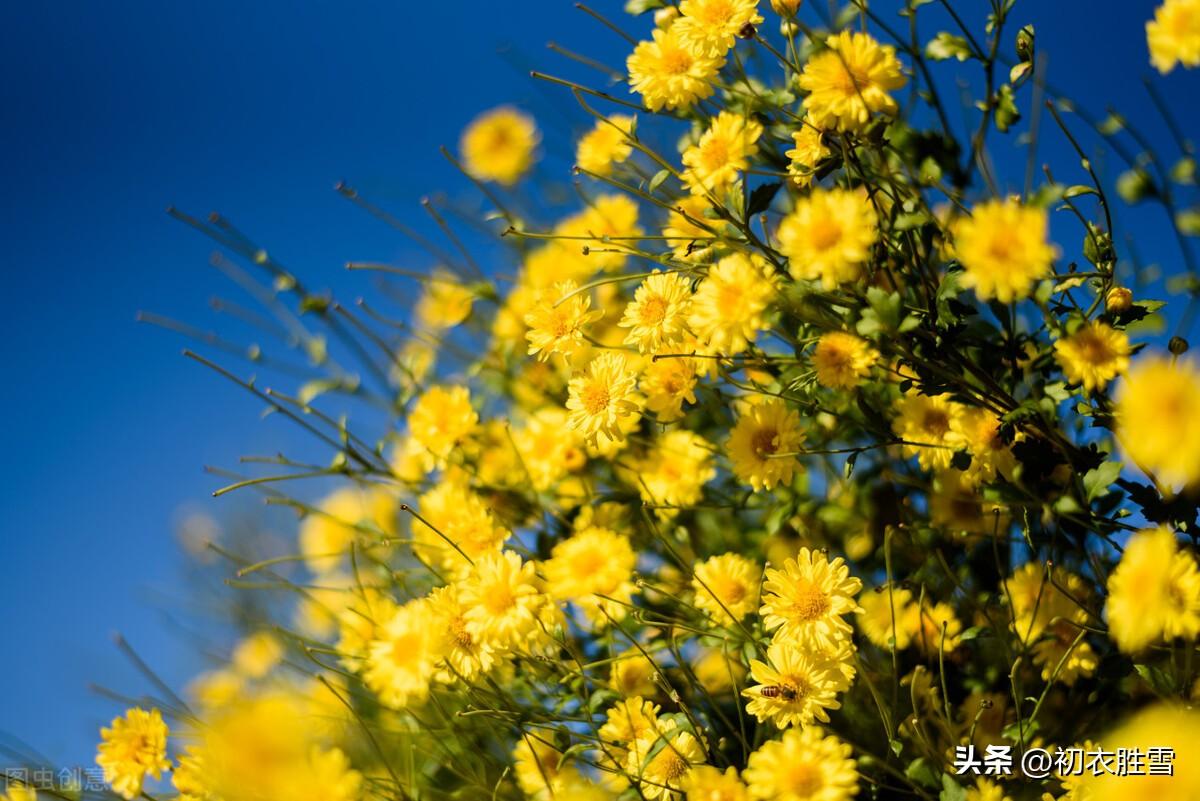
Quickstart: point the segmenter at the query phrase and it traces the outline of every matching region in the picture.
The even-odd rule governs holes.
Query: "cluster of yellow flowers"
[[[336,450],[331,466],[282,478],[333,477],[339,486],[314,505],[266,490],[301,513],[296,554],[238,561],[240,577],[262,574],[295,597],[260,614],[227,661],[161,709],[132,709],[103,731],[98,761],[114,791],[132,800],[168,771],[180,801],[493,798],[568,801],[847,801],[850,797],[1102,801],[1152,789],[1164,801],[1200,797],[1200,771],[1179,764],[1175,782],[1053,773],[1024,780],[959,775],[956,749],[1070,744],[1195,747],[1197,713],[1181,708],[1199,699],[1200,573],[1195,542],[1200,481],[1200,372],[1181,337],[1161,343],[1144,322],[1164,319],[1158,302],[1132,295],[1128,264],[1116,254],[1106,187],[1048,184],[1019,195],[1004,195],[985,152],[989,131],[1009,132],[1034,36],[1022,28],[1009,81],[982,101],[966,161],[925,64],[950,52],[994,72],[1013,4],[999,4],[986,32],[992,47],[944,31],[923,50],[893,36],[864,6],[859,29],[809,19],[799,2],[772,0],[776,36],[757,0],[632,2],[655,26],[627,57],[629,100],[575,85],[590,120],[574,144],[582,207],[555,220],[527,221],[506,205],[537,162],[541,136],[532,116],[508,106],[484,113],[461,136],[459,162],[496,208],[484,222],[511,248],[512,268],[481,271],[447,262],[426,274],[401,340],[370,334],[387,358],[385,395],[355,384],[351,393],[399,414],[373,437],[316,408],[345,375],[275,401]],[[1166,0],[1146,29],[1154,65],[1200,64],[1200,7],[1192,0]],[[1061,203],[1085,229],[1079,259],[1051,240],[1051,216]],[[650,123],[662,115],[689,123],[674,152],[665,151]],[[902,108],[897,91],[910,85],[930,115]],[[1151,695],[1170,701],[1113,730]],[[772,64],[771,75],[748,72],[749,53]],[[275,292],[303,292],[276,274]],[[590,101],[621,107],[605,116]]]

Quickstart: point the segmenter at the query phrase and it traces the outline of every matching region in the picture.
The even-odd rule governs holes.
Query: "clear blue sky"
[[[181,338],[134,322],[135,311],[147,309],[212,327],[208,298],[230,291],[206,262],[212,246],[163,214],[168,203],[200,214],[219,209],[310,281],[350,297],[369,291],[369,281],[341,269],[348,259],[375,259],[428,267],[430,262],[391,231],[333,194],[332,183],[342,176],[424,228],[418,198],[434,191],[464,192],[463,182],[436,154],[478,110],[504,101],[533,109],[561,157],[564,134],[582,121],[567,94],[531,82],[525,71],[534,65],[562,74],[587,75],[543,47],[551,39],[618,66],[628,46],[563,0],[413,2],[160,2],[117,0],[106,3],[8,3],[0,13],[0,139],[4,310],[0,320],[5,386],[0,395],[4,464],[0,492],[0,598],[5,640],[0,667],[0,731],[19,735],[60,763],[88,763],[97,725],[111,716],[112,706],[85,689],[93,681],[137,694],[145,685],[112,646],[109,633],[120,629],[167,679],[181,685],[194,670],[197,658],[166,622],[162,596],[174,593],[182,562],[171,527],[185,505],[227,517],[240,501],[208,498],[218,481],[201,470],[205,464],[233,466],[239,455],[292,449],[302,436],[277,421],[260,421],[255,402],[180,355]],[[1166,140],[1139,83],[1148,70],[1142,26],[1153,10],[1150,2],[1060,0],[1018,3],[1017,19],[1037,23],[1039,48],[1050,53],[1050,79],[1095,108],[1113,102]],[[1126,219],[1144,236],[1142,257],[1167,263],[1177,259],[1155,213],[1137,212]],[[1191,132],[1196,130],[1197,74],[1175,74],[1161,84]],[[1048,136],[1042,157],[1064,165],[1059,137]],[[984,0],[955,3],[976,20]],[[619,2],[599,0],[596,6],[619,18]]]

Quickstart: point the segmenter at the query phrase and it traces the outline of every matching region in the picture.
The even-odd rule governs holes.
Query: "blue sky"
[[[8,302],[0,323],[7,380],[0,401],[5,461],[0,489],[0,556],[6,571],[0,586],[6,641],[0,672],[0,731],[18,735],[60,763],[87,763],[97,727],[114,709],[87,689],[90,681],[138,694],[146,685],[111,645],[110,632],[121,630],[167,680],[181,685],[196,667],[196,655],[167,620],[183,570],[172,530],[182,508],[199,508],[222,520],[254,499],[209,499],[219,481],[203,472],[204,464],[234,466],[239,455],[303,448],[301,436],[277,420],[259,420],[259,404],[180,355],[181,338],[134,322],[142,308],[210,327],[224,325],[207,307],[210,296],[231,292],[208,263],[211,245],[163,213],[168,203],[198,214],[219,209],[310,282],[350,298],[370,291],[368,278],[341,269],[348,259],[371,259],[428,268],[429,259],[331,190],[344,177],[424,231],[429,228],[417,200],[431,192],[467,193],[465,184],[437,154],[478,110],[503,102],[517,102],[535,111],[550,143],[547,156],[566,175],[565,134],[583,122],[568,94],[529,80],[530,67],[581,77],[587,74],[544,48],[549,39],[619,66],[628,45],[562,0],[499,4],[492,2],[211,2],[200,4],[115,0],[108,3],[9,3],[0,12],[3,207],[1,271]],[[1149,74],[1142,26],[1153,10],[1150,2],[1062,0],[1018,5],[1017,20],[1036,23],[1039,49],[1049,53],[1050,79],[1096,109],[1112,102],[1167,143],[1139,80]],[[1137,210],[1126,217],[1144,259],[1177,267],[1158,212]],[[1196,74],[1177,73],[1159,83],[1189,132],[1196,130]],[[1059,180],[1074,183],[1060,137],[1048,132],[1041,160],[1061,164]],[[1001,161],[1019,158],[1010,139],[995,140]],[[985,2],[955,3],[976,20]],[[618,2],[599,0],[596,6],[619,18]]]

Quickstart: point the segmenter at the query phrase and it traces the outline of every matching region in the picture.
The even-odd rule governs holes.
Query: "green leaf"
[[[1021,115],[1015,104],[1013,90],[1009,84],[1002,85],[996,96],[995,120],[998,129],[1002,132],[1006,132],[1020,119]]]
[[[966,39],[946,32],[940,32],[927,45],[925,51],[927,57],[933,60],[938,61],[955,58],[960,62],[972,57],[972,51]]]
[[[1188,236],[1200,236],[1200,208],[1193,208],[1179,211],[1176,215],[1175,221],[1182,233]]]
[[[1134,168],[1124,172],[1117,178],[1116,189],[1122,199],[1131,204],[1136,203],[1143,199],[1153,196],[1156,192],[1153,181],[1147,172],[1141,168]]]
[[[1194,185],[1196,182],[1196,175],[1197,167],[1195,159],[1190,156],[1183,156],[1172,168],[1170,172],[1170,179],[1176,183],[1186,185]]]
[[[1106,461],[1097,467],[1090,470],[1084,475],[1082,480],[1089,502],[1108,493],[1109,486],[1118,478],[1122,469],[1122,463],[1113,461]]]
[[[745,215],[747,219],[756,214],[766,211],[782,185],[780,181],[760,185],[752,191],[747,204]]]
[[[966,801],[967,797],[966,790],[947,774],[942,774],[942,789],[938,797],[940,801]]]
[[[655,174],[651,179],[648,185],[648,193],[653,193],[670,175],[670,171],[666,169],[662,169]]]
[[[658,9],[664,6],[663,0],[627,0],[624,7],[625,13],[635,16],[639,15],[648,11]]]

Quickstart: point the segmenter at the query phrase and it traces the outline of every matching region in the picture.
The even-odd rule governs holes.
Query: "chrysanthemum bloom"
[[[1011,478],[1016,465],[1016,460],[1010,446],[1001,435],[1001,421],[992,411],[976,407],[964,408],[957,420],[957,429],[972,457],[971,463],[962,476],[964,485],[969,487],[994,480],[997,475]],[[1013,435],[1014,443],[1024,438],[1019,432]]]
[[[1156,9],[1154,18],[1146,23],[1146,32],[1151,64],[1163,74],[1169,73],[1178,64],[1191,68],[1200,65],[1200,0],[1167,0]]]
[[[1080,637],[1089,616],[1078,600],[1087,597],[1086,586],[1080,577],[1059,568],[1054,568],[1054,581],[1050,581],[1044,564],[1030,562],[1015,571],[1005,583],[1005,597],[1011,599],[1014,629],[1022,641],[1031,644],[1035,664],[1041,668],[1043,681],[1055,680],[1071,686],[1080,677],[1091,676],[1098,664],[1098,659],[1088,642]]]
[[[739,778],[737,769],[731,766],[722,772],[717,767],[702,765],[693,768],[683,786],[688,801],[749,801],[748,790]]]
[[[808,726],[815,721],[829,722],[827,710],[841,708],[836,694],[846,690],[849,685],[836,660],[830,658],[819,648],[799,645],[791,642],[775,641],[768,647],[767,661],[751,660],[750,671],[755,685],[742,691],[742,695],[750,699],[745,710],[761,722],[771,721],[780,729],[795,725]]]
[[[467,629],[466,608],[462,603],[459,585],[452,584],[432,589],[427,599],[432,628],[443,640],[439,649],[441,656],[434,678],[439,682],[451,684],[461,680],[469,681],[490,670],[495,663],[495,652],[489,645],[476,639]]]
[[[1030,294],[1036,282],[1050,274],[1057,250],[1048,240],[1048,217],[1044,209],[1022,205],[1018,200],[988,200],[974,207],[970,216],[959,218],[952,226],[955,255],[965,270],[960,280],[963,288],[972,289],[981,300],[997,300],[1005,303],[1025,298]]]
[[[1117,438],[1126,459],[1153,474],[1161,485],[1200,485],[1200,371],[1194,363],[1185,360],[1171,361],[1155,355],[1139,360],[1119,387],[1116,398]]]
[[[673,356],[652,361],[646,368],[641,377],[639,388],[645,398],[646,409],[654,413],[660,423],[669,423],[683,417],[683,403],[692,404],[696,402],[695,389],[697,378],[695,360],[691,358]]]
[[[766,570],[761,611],[767,630],[776,630],[775,640],[791,640],[801,645],[832,650],[851,633],[851,625],[841,616],[860,611],[855,599],[862,587],[861,581],[851,575],[842,558],[837,556],[831,563],[825,553],[802,547],[796,557],[785,562],[782,569]]]
[[[1128,370],[1131,347],[1126,334],[1100,322],[1092,322],[1082,326],[1072,335],[1055,341],[1055,357],[1070,382],[1079,383],[1088,391],[1101,390],[1114,378]]]
[[[485,181],[493,181],[506,185],[515,184],[533,163],[535,149],[541,138],[533,119],[512,107],[502,106],[480,115],[465,129],[460,142],[460,151],[463,167],[470,176]]]
[[[365,661],[371,642],[378,639],[385,623],[389,622],[398,608],[398,604],[388,595],[375,588],[367,587],[337,615],[338,637],[336,648],[341,664],[351,673],[361,669]]]
[[[635,124],[635,117],[627,115],[614,115],[606,119],[598,120],[594,128],[579,139],[576,152],[576,164],[581,169],[597,175],[604,176],[611,174],[614,165],[622,163],[631,155],[633,147],[629,140]]]
[[[399,607],[378,633],[378,637],[370,643],[363,679],[365,683],[384,705],[398,709],[425,701],[439,661],[443,658],[441,634],[433,628],[433,615],[426,599],[415,599]]]
[[[714,230],[719,230],[721,222],[707,218],[705,213],[711,209],[711,205],[706,197],[690,195],[681,198],[670,212],[667,223],[662,230],[667,246],[672,247],[674,258],[681,261],[697,262],[706,260],[711,251],[711,243],[715,237]]]
[[[418,499],[417,510],[428,524],[416,519],[412,523],[413,547],[422,559],[440,564],[444,569],[454,572],[466,571],[471,563],[485,554],[498,552],[512,532],[496,523],[489,508],[478,495],[460,481],[444,479]]]
[[[794,148],[787,151],[785,155],[789,158],[788,172],[795,184],[800,188],[808,187],[811,183],[818,164],[831,155],[831,151],[825,145],[822,139],[822,130],[807,124],[792,134]]]
[[[249,635],[238,642],[231,653],[231,661],[235,669],[241,674],[249,678],[263,678],[277,666],[283,657],[284,653],[283,645],[276,636],[268,632],[260,631]]]
[[[650,801],[661,798],[665,801],[678,798],[680,789],[688,777],[693,767],[704,763],[706,758],[704,750],[695,735],[688,731],[676,729],[669,729],[663,732],[653,731],[650,736],[635,743],[627,758],[626,771],[639,779],[639,788],[643,796]],[[649,755],[649,761],[643,761]]]
[[[608,686],[625,698],[640,697],[652,697],[658,693],[658,687],[655,680],[659,670],[652,660],[635,646],[618,655],[610,665]]]
[[[558,792],[578,771],[556,746],[547,741],[546,733],[536,730],[521,736],[513,752],[514,772],[519,787],[531,799],[545,800],[558,797]]]
[[[747,766],[743,774],[752,798],[764,801],[850,801],[858,792],[858,774],[851,747],[832,735],[826,736],[820,728],[814,726],[801,729],[793,728],[785,731],[780,739],[767,742],[750,755]]]
[[[808,94],[804,101],[808,120],[819,129],[861,131],[869,121],[872,113],[895,114],[898,105],[888,92],[903,87],[906,81],[892,46],[880,44],[868,34],[844,31],[826,39],[828,49],[814,55],[808,60],[798,80],[800,88]]]
[[[617,702],[606,711],[606,722],[602,724],[598,732],[601,740],[615,752],[614,756],[621,758],[637,742],[652,736],[658,727],[658,718],[659,706],[644,698],[635,696]]]
[[[733,47],[740,32],[748,25],[759,25],[764,21],[757,9],[757,0],[682,0],[679,7],[681,17],[673,24],[681,41],[694,53],[701,56],[722,57]]]
[[[734,474],[740,481],[750,484],[755,490],[772,489],[778,484],[790,483],[795,471],[800,465],[797,452],[804,439],[798,412],[788,406],[782,399],[774,398],[750,405],[740,416],[731,433],[727,446]]]
[[[907,618],[904,625],[915,632],[912,640],[921,652],[930,657],[936,655],[940,652],[949,653],[957,649],[961,642],[962,623],[958,618],[952,606],[944,602],[934,603],[927,599],[922,603],[911,604],[906,610]]]
[[[474,293],[460,282],[450,271],[439,268],[424,282],[424,291],[415,308],[417,319],[421,324],[431,329],[440,330],[452,328],[462,323],[470,315],[474,299]]]
[[[1174,754],[1171,771],[1147,775],[1149,771],[1130,771],[1128,775],[1117,775],[1118,771],[1107,770],[1095,777],[1087,770],[1071,798],[1089,801],[1127,801],[1131,799],[1153,799],[1157,801],[1190,801],[1200,797],[1200,762],[1185,755],[1195,754],[1200,747],[1200,711],[1183,704],[1160,703],[1142,710],[1114,730],[1105,734],[1102,744],[1105,752],[1145,753],[1157,748],[1170,750]],[[1101,750],[1097,746],[1090,751]]]
[[[949,394],[927,395],[908,393],[897,402],[897,416],[893,422],[893,431],[903,443],[902,448],[906,456],[916,456],[921,466],[928,470],[949,468],[955,451],[966,445],[961,433],[961,417],[965,407],[949,398]]]
[[[307,515],[300,524],[298,541],[301,553],[309,570],[318,575],[325,574],[340,568],[352,543],[374,544],[397,535],[396,515],[399,505],[391,492],[377,487],[344,487],[335,491],[318,503],[315,511]]]
[[[978,777],[973,786],[968,787],[966,791],[966,801],[1011,801],[1000,785],[990,779],[983,777]]]
[[[476,429],[480,417],[471,406],[469,390],[462,386],[433,386],[417,399],[408,416],[408,426],[411,437],[440,460],[448,457],[455,446]]]
[[[560,407],[546,407],[535,412],[524,425],[513,431],[512,438],[520,457],[520,466],[535,490],[541,492],[549,490],[569,472],[582,468],[586,461],[583,439],[567,425],[568,412]]]
[[[1105,609],[1110,636],[1123,652],[1136,653],[1157,642],[1180,637],[1193,641],[1200,632],[1200,572],[1193,554],[1179,549],[1176,534],[1166,527],[1135,533],[1127,543],[1120,562],[1108,579],[1109,597]]]
[[[780,223],[777,233],[780,252],[788,258],[790,272],[797,280],[820,280],[826,289],[833,289],[839,284],[855,281],[861,276],[863,267],[870,261],[878,235],[875,210],[864,190],[814,188],[812,193],[798,200],[794,209]]]
[[[101,742],[97,750],[96,762],[103,772],[103,777],[116,793],[127,799],[132,799],[140,795],[147,774],[158,780],[164,771],[170,769],[170,761],[166,756],[168,729],[158,709],[148,711],[138,708],[130,708],[124,716],[113,719],[111,728],[101,728]]]
[[[555,229],[556,235],[574,238],[569,240],[563,240],[563,248],[577,254],[590,273],[599,270],[612,272],[621,269],[626,263],[632,242],[645,232],[638,224],[638,204],[626,194],[608,194],[592,198],[587,209],[562,221]]]
[[[691,295],[689,281],[678,273],[666,273],[655,271],[638,286],[633,299],[626,307],[618,326],[630,329],[624,340],[626,344],[636,345],[641,353],[656,353],[683,340],[687,319],[691,309]]]
[[[688,48],[679,33],[677,21],[666,29],[656,29],[652,34],[652,41],[640,42],[626,61],[631,91],[640,94],[646,106],[651,110],[668,109],[684,109],[712,94],[714,80],[723,64],[721,56],[697,56]]]
[[[761,124],[738,113],[721,111],[696,143],[685,150],[682,155],[682,162],[685,168],[682,174],[683,183],[696,195],[719,194],[737,180],[740,173],[749,167],[752,159],[758,152],[758,141],[764,131]]]
[[[636,485],[644,502],[652,507],[659,518],[670,519],[680,511],[701,502],[704,485],[717,474],[713,462],[713,446],[697,433],[682,429],[675,429],[659,436],[649,451],[633,465],[634,473],[629,480]]]
[[[692,661],[692,671],[703,688],[714,697],[730,694],[744,684],[744,678],[747,672],[738,655],[725,653],[721,648],[706,648],[701,650],[699,656]]]
[[[870,642],[881,648],[903,650],[909,646],[916,631],[912,624],[917,621],[907,612],[913,604],[912,592],[903,588],[887,586],[862,594],[858,600],[861,610],[857,616],[858,627]]]
[[[571,601],[577,605],[594,628],[603,628],[611,620],[620,621],[626,616],[635,589],[632,579],[637,557],[627,537],[604,528],[591,526],[556,544],[549,559],[542,566],[548,594],[555,599]]]
[[[591,361],[585,371],[576,374],[569,382],[566,406],[569,411],[568,424],[590,441],[595,441],[600,433],[611,439],[624,439],[624,434],[619,425],[620,419],[638,416],[641,401],[636,392],[636,375],[629,367],[626,357],[619,352],[605,351]]]
[[[555,285],[548,291],[542,293],[537,303],[523,318],[528,330],[525,335],[529,343],[528,355],[537,355],[539,360],[546,361],[554,352],[570,357],[586,345],[583,330],[586,325],[602,316],[601,311],[590,311],[591,297],[589,291],[579,291],[574,281],[567,281]]]
[[[775,282],[769,271],[769,267],[761,257],[736,253],[723,258],[709,269],[707,276],[699,285],[693,298],[689,324],[696,336],[720,355],[729,356],[743,352],[755,340],[757,333],[767,327],[766,312],[777,291]]]
[[[870,373],[870,369],[878,359],[878,352],[860,337],[844,332],[828,332],[821,337],[812,354],[812,363],[819,383],[827,387],[838,389],[849,389],[855,387]]]
[[[493,647],[507,647],[518,645],[532,634],[538,626],[540,608],[547,601],[541,591],[534,562],[523,562],[519,555],[509,550],[498,553],[485,555],[478,560],[460,585],[459,600],[466,609],[465,615],[468,632],[478,641]]]
[[[762,573],[760,565],[748,558],[735,553],[725,553],[696,564],[692,584],[695,594],[694,605],[710,614],[719,621],[728,622],[731,617],[739,620],[759,607],[759,589]]]

